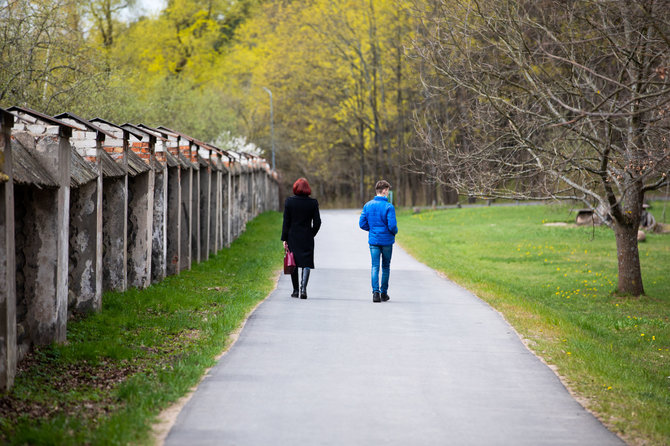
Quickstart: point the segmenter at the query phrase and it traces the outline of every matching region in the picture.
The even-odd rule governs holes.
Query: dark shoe
[[[299,293],[297,289],[294,289],[291,295],[291,297],[296,298],[299,296]]]
[[[390,296],[386,293],[381,293],[381,301],[384,302],[388,301],[390,300]]]
[[[373,292],[373,302],[381,302],[381,297],[379,292]]]
[[[296,267],[291,274],[291,278],[293,290],[296,295],[296,296],[293,297],[297,297],[298,293],[298,290],[300,286],[299,273],[299,268]]]
[[[300,298],[303,299],[307,299],[306,288],[309,280],[310,272],[310,268],[305,267],[307,268],[303,268],[302,273],[302,277],[300,289]]]

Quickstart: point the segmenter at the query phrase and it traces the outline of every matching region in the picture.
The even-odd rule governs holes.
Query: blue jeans
[[[392,254],[393,245],[382,246],[374,245],[369,245],[370,247],[372,268],[371,273],[371,283],[373,292],[387,293],[390,273],[390,265]],[[381,267],[382,271],[381,284],[381,289],[379,282],[380,256],[381,258]]]

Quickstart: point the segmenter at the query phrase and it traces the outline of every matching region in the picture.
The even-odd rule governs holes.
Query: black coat
[[[317,233],[321,225],[318,203],[318,201],[307,196],[295,195],[287,198],[285,202],[282,233],[281,240],[288,242],[289,250],[293,252],[297,267],[305,267],[314,268],[314,237]]]

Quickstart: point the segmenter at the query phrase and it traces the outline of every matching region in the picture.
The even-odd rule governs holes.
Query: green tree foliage
[[[227,84],[222,68],[226,63],[226,53],[232,34],[248,13],[249,1],[231,2],[216,0],[205,2],[190,0],[171,0],[164,11],[156,18],[142,18],[128,25],[109,50],[110,72],[116,74],[110,81],[112,101],[118,102],[118,108],[110,111],[110,117],[117,120],[141,121],[151,124],[168,123],[181,130],[206,140],[213,140],[221,132],[235,127],[235,114],[225,93]]]
[[[277,165],[287,182],[304,175],[314,183],[315,194],[330,205],[357,205],[369,198],[374,182],[381,177],[390,179],[400,205],[443,200],[435,195],[436,189],[422,186],[423,173],[410,174],[405,168],[410,162],[413,129],[411,119],[421,89],[414,60],[406,58],[405,49],[411,42],[417,24],[411,13],[412,0],[205,0],[169,0],[164,10],[152,17],[131,17],[135,0],[0,0],[0,41],[3,69],[0,75],[0,106],[19,104],[50,113],[71,111],[86,117],[99,116],[115,122],[140,122],[150,125],[168,125],[204,140],[214,141],[227,132],[247,137],[270,157],[270,101],[264,87],[272,90],[275,108]]]
[[[137,2],[130,0],[7,0],[0,2],[0,58],[3,68],[0,72],[0,104],[4,106],[18,104],[53,114],[66,110],[86,116],[100,116],[119,122],[143,122],[149,124],[168,124],[204,139],[215,139],[218,134],[235,126],[235,114],[226,97],[226,81],[221,75],[230,41],[237,28],[247,16],[252,0],[229,2],[225,0],[170,0],[166,9],[156,17],[140,17],[128,23],[120,14]]]
[[[315,182],[317,194],[329,197],[332,204],[336,196],[342,204],[357,204],[366,199],[375,180],[383,177],[390,178],[406,204],[411,202],[410,189],[419,183],[419,177],[407,174],[401,167],[409,161],[408,141],[413,131],[408,123],[419,90],[418,81],[410,61],[404,55],[404,49],[411,41],[414,24],[409,12],[410,2],[402,0],[318,0],[314,1],[266,2],[240,29],[226,65],[231,88],[230,94],[238,98],[244,132],[264,147],[269,147],[269,99],[263,87],[271,89],[274,97],[278,165],[288,181],[302,175]]]

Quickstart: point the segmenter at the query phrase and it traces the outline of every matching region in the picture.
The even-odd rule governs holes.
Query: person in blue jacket
[[[393,245],[395,241],[395,236],[398,232],[397,224],[394,206],[389,202],[388,197],[391,186],[386,180],[379,180],[375,186],[376,196],[364,205],[359,221],[359,228],[369,232],[368,239],[372,261],[371,278],[373,297],[373,302],[389,301],[388,288],[390,273],[390,265]],[[380,257],[382,273],[380,287],[379,275]]]

